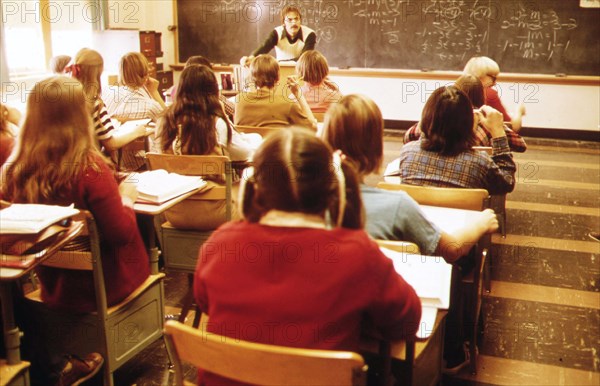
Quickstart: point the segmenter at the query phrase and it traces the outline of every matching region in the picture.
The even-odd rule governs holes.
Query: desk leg
[[[150,266],[151,274],[159,274],[159,257],[160,253],[158,248],[156,244],[156,233],[154,225],[154,216],[150,215],[141,215],[142,225],[144,229],[145,236],[147,237],[147,249],[150,261]]]
[[[7,364],[12,365],[18,364],[21,362],[20,353],[20,343],[21,333],[16,325],[14,318],[13,300],[11,290],[11,282],[2,282],[0,285],[0,300],[2,305],[3,325],[4,340],[6,351]]]

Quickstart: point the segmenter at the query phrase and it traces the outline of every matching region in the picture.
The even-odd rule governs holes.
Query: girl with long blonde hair
[[[115,150],[140,137],[150,134],[144,125],[137,126],[134,130],[116,136],[114,132],[114,127],[111,121],[105,105],[101,97],[102,90],[101,85],[101,76],[104,64],[102,56],[97,51],[83,47],[74,57],[71,64],[65,68],[65,72],[82,83],[89,111],[93,120],[95,134],[98,141],[108,151]]]

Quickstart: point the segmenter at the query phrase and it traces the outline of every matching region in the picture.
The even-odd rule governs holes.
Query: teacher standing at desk
[[[245,56],[241,58],[240,63],[243,66],[248,66],[255,56],[268,53],[275,47],[276,57],[278,61],[296,61],[303,52],[315,49],[316,39],[316,35],[315,31],[305,26],[301,26],[301,14],[299,8],[292,6],[287,6],[282,11],[281,15],[282,21],[282,25],[274,28],[262,45],[258,48],[249,56]]]

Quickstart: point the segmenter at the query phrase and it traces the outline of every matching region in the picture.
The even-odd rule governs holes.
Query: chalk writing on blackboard
[[[515,51],[516,55],[524,59],[533,60],[551,60],[555,54],[565,55],[569,47],[570,41],[565,31],[570,31],[578,27],[577,21],[573,18],[562,20],[556,12],[552,9],[543,9],[545,10],[519,8],[514,16],[504,20],[501,28],[505,30],[514,30],[502,44],[502,51],[512,50]]]
[[[220,63],[237,63],[240,57],[256,48],[274,27],[280,24],[280,9],[292,4],[301,8],[302,24],[315,30],[317,34],[317,47],[328,59],[331,66],[344,67],[391,68],[441,70],[461,70],[470,57],[478,55],[489,56],[498,62],[503,72],[585,75],[597,75],[600,67],[598,52],[600,48],[597,37],[600,33],[600,11],[596,8],[581,8],[578,1],[550,0],[324,0],[177,0],[180,62],[192,55],[203,54]]]

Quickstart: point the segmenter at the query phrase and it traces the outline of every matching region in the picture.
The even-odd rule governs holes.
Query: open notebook
[[[147,171],[140,173],[134,173],[129,176],[127,181],[136,183],[138,192],[138,202],[142,202],[156,204],[160,204],[190,191],[204,187],[208,183],[199,176],[187,176],[174,173],[170,173],[162,169]]]
[[[442,257],[403,253],[395,251],[382,247],[381,250],[386,256],[393,260],[394,268],[405,280],[409,284],[414,288],[422,303],[422,315],[419,330],[416,336],[421,339],[427,339],[433,330],[438,309],[448,309],[450,301],[450,291],[452,266],[446,262]]]
[[[12,205],[0,211],[0,234],[35,234],[40,232],[51,225],[79,213],[79,211],[72,206],[67,207],[63,206],[36,204],[12,204]]]

